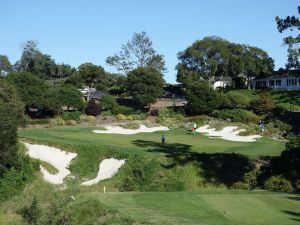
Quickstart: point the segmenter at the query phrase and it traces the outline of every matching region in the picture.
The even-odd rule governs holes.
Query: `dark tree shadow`
[[[196,152],[191,150],[192,146],[180,143],[164,144],[157,142],[141,140],[136,140],[131,142],[137,146],[145,148],[149,148],[148,152],[155,153],[164,153],[166,157],[171,159],[172,163],[168,165],[161,165],[168,169],[172,168],[178,165],[183,165],[191,162],[195,164],[201,171],[199,175],[203,176],[207,181],[212,182],[218,184],[224,184],[230,186],[234,183],[241,180],[246,172],[253,170],[254,166],[251,162],[249,158],[240,154],[232,153],[227,154],[225,153],[215,153],[211,154],[203,153]]]
[[[293,217],[290,218],[295,221],[300,221],[300,213],[296,212],[289,211],[285,210],[283,210],[283,212]]]

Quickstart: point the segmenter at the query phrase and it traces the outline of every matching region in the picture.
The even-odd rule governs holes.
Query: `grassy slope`
[[[300,92],[298,91],[289,91],[279,90],[276,90],[272,91],[268,91],[271,95],[276,103],[286,104],[296,105],[294,106],[300,107]],[[251,90],[244,89],[240,90],[233,90],[229,92],[236,92],[242,94],[250,100],[248,101],[250,101],[258,97],[258,95],[263,91],[257,90]],[[267,90],[262,90],[265,91]]]
[[[158,224],[212,224],[235,225],[241,224],[250,225],[299,224],[300,220],[300,197],[295,195],[253,191],[254,192],[240,191],[204,191],[206,192],[194,193],[181,192],[163,193],[108,193],[104,194],[96,193],[91,194],[100,199],[102,203],[114,209],[118,209],[122,213],[140,221],[151,222]]]

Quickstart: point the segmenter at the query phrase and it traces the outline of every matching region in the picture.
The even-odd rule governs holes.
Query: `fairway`
[[[186,151],[213,153],[238,153],[250,156],[278,156],[284,148],[285,142],[270,139],[266,137],[260,138],[255,142],[249,143],[228,141],[217,138],[210,138],[201,134],[191,135],[190,131],[182,129],[175,129],[165,132],[145,133],[141,133],[133,135],[103,134],[96,134],[91,131],[99,128],[74,128],[59,128],[19,129],[19,137],[24,138],[28,138],[45,143],[63,145],[78,145],[82,146],[86,145],[100,147],[115,149],[127,154],[145,154],[148,152],[163,152],[160,145],[161,137],[163,133],[166,135],[166,142],[169,147],[179,147]]]
[[[155,224],[186,224],[209,225],[239,225],[243,224],[248,225],[279,225],[300,224],[300,197],[297,195],[276,193],[261,191],[221,191],[205,191],[197,193],[180,192],[152,193],[104,193],[106,194],[93,193],[89,194],[96,198],[109,207],[115,209],[124,214],[144,222],[151,222]]]

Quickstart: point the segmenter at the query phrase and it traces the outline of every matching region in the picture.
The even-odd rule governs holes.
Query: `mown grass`
[[[190,193],[186,192],[158,193],[108,193],[104,194],[96,193],[89,194],[99,199],[103,203],[110,208],[117,209],[122,213],[138,220],[147,222],[151,222],[155,224],[203,224],[241,225],[239,224],[252,225],[280,225],[299,224],[300,218],[300,200],[299,196],[295,195],[256,191],[251,192],[243,191],[230,191],[222,190],[216,191],[206,191]]]
[[[52,128],[44,129],[19,129],[19,137],[31,139],[35,141],[45,142],[51,144],[73,145],[80,146],[91,146],[98,148],[116,150],[126,154],[147,154],[151,150],[157,148],[157,146],[161,141],[161,135],[164,133],[166,137],[166,143],[174,145],[179,144],[184,145],[191,150],[196,152],[217,153],[239,153],[250,156],[278,156],[284,148],[286,142],[274,140],[266,137],[258,139],[256,142],[248,143],[228,141],[217,138],[213,139],[200,134],[191,135],[189,130],[179,129],[175,129],[165,132],[145,133],[141,133],[134,135],[102,134],[96,134],[92,132],[93,128]],[[140,145],[138,141],[145,141],[149,144]]]

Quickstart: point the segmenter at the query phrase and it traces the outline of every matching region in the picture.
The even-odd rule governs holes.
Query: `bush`
[[[52,126],[60,126],[65,125],[65,121],[61,118],[59,117],[55,118],[54,118],[50,120],[49,124]]]
[[[133,114],[132,117],[133,115],[133,120],[145,120],[146,119],[148,114],[146,113],[141,113],[139,114]]]
[[[237,108],[247,108],[249,105],[249,99],[244,95],[240,93],[236,92],[230,92],[226,93],[227,100],[228,99],[226,103],[228,104],[225,106],[232,109]]]
[[[215,111],[213,112],[213,116],[224,120],[230,119],[230,120],[235,122],[250,123],[258,123],[259,119],[255,114],[250,111],[249,111],[242,109],[234,109],[230,110],[228,109],[224,109],[226,110]]]
[[[121,125],[121,127],[125,128],[126,129],[139,129],[140,128],[140,124],[135,122],[130,122],[132,123],[129,123]]]
[[[271,191],[278,191],[289,192],[293,192],[293,188],[290,182],[282,177],[283,176],[273,176],[266,180],[264,184],[264,188]]]
[[[165,108],[159,110],[157,120],[158,123],[166,124],[170,123],[170,124],[179,122],[183,122],[185,118],[182,114],[176,113],[171,109]]]
[[[134,110],[132,108],[124,106],[119,105],[117,106],[113,108],[112,108],[111,112],[115,115],[120,114],[126,114],[124,115],[132,114]]]
[[[123,114],[118,114],[116,117],[118,121],[122,121],[127,120],[127,117]]]
[[[271,111],[275,108],[275,105],[273,100],[270,94],[268,93],[263,93],[259,95],[259,97],[255,100],[251,101],[250,106],[251,108],[256,114],[261,115],[265,114]]]
[[[100,103],[103,109],[106,110],[111,110],[119,105],[116,101],[116,100],[113,96],[109,95],[105,95],[101,97]]]
[[[66,121],[67,120],[74,120],[78,121],[80,120],[80,116],[82,113],[78,111],[74,111],[76,112],[65,112],[62,114],[62,118]]]
[[[283,135],[291,131],[292,130],[292,126],[280,120],[272,120],[274,121],[270,121],[266,126],[265,133],[268,135],[278,134],[279,135]]]
[[[51,119],[32,119],[30,122],[31,125],[40,125],[49,124],[50,120]]]
[[[26,222],[30,224],[37,225],[39,224],[39,219],[42,213],[40,207],[39,209],[38,203],[36,198],[34,198],[30,206],[29,207],[25,207],[20,210],[20,213]]]
[[[111,116],[112,116],[112,115],[111,111],[105,111],[100,114],[104,117]]]
[[[187,106],[187,113],[190,115],[209,114],[219,107],[222,104],[221,99],[218,92],[214,90],[213,89],[209,84],[208,82],[200,81],[198,82],[194,82],[190,84],[186,87],[187,91],[186,90]]]
[[[69,120],[65,121],[65,124],[69,126],[75,126],[77,123],[77,121],[73,120]]]
[[[248,184],[244,183],[240,181],[235,183],[231,186],[232,189],[243,190],[248,190],[249,188]]]
[[[96,120],[97,119],[93,116],[81,115],[79,119],[81,120],[79,121],[92,122]]]
[[[94,100],[90,100],[88,103],[87,108],[86,106],[85,112],[87,115],[96,116],[98,116],[101,112],[100,108],[96,103]]]

